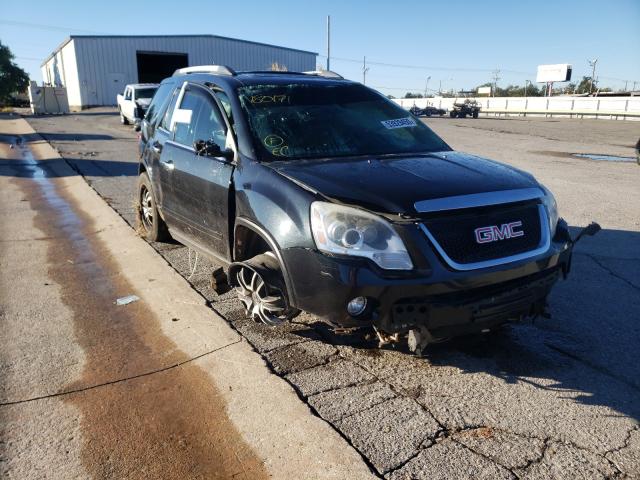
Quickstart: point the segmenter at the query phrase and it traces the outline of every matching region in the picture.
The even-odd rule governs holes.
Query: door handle
[[[155,153],[161,153],[162,149],[162,145],[158,142],[154,142],[152,145],[152,148]]]
[[[161,160],[161,162],[167,169],[172,170],[174,169],[174,164],[173,160],[169,159],[170,160]]]

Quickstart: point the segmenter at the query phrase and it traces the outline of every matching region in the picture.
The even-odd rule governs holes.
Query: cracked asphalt
[[[327,421],[355,447],[378,476],[390,479],[479,478],[640,478],[640,166],[633,163],[598,162],[572,157],[572,152],[633,156],[632,147],[640,136],[640,123],[593,120],[533,119],[431,119],[427,123],[454,148],[509,163],[533,173],[555,193],[563,217],[576,229],[596,219],[604,229],[598,236],[583,240],[576,249],[570,278],[557,286],[549,299],[552,318],[511,325],[495,333],[458,339],[430,347],[423,358],[415,358],[402,349],[375,349],[373,343],[354,336],[337,335],[315,318],[304,313],[291,324],[273,329],[247,320],[232,293],[217,296],[209,287],[209,274],[215,266],[199,258],[196,268],[185,247],[177,244],[154,244],[155,249],[203,295],[266,359],[274,373],[287,379],[318,416]],[[103,108],[65,116],[25,117],[126,221],[133,225],[137,154],[136,134],[128,127],[120,126],[114,110]]]

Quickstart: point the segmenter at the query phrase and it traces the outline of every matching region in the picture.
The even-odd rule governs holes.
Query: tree
[[[583,93],[590,93],[591,87],[591,77],[589,76],[583,76],[582,80],[580,82],[576,88],[574,92],[578,94]]]
[[[13,61],[14,57],[9,48],[0,42],[0,102],[5,103],[9,101],[13,93],[22,92],[26,89],[29,83],[29,78],[26,72],[16,65]]]
[[[423,98],[423,95],[419,93],[417,93],[407,92],[404,97],[406,99]]]

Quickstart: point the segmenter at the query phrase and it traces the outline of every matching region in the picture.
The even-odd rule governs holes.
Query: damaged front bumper
[[[441,338],[490,329],[500,324],[527,316],[544,313],[546,297],[557,280],[569,272],[573,244],[565,222],[560,222],[557,232],[548,249],[539,255],[519,261],[493,267],[468,271],[456,271],[447,266],[420,232],[407,229],[402,235],[412,247],[415,268],[412,272],[390,274],[361,259],[329,256],[316,251],[303,249],[286,249],[282,252],[290,287],[289,298],[295,307],[317,315],[334,325],[345,328],[371,325],[388,335],[403,334],[417,328],[427,329],[434,337]],[[359,296],[367,299],[367,308],[359,315],[350,315],[347,310],[348,303]]]

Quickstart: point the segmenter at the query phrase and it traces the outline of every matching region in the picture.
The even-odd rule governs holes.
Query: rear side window
[[[158,117],[162,108],[167,102],[170,94],[172,90],[173,85],[168,83],[160,86],[157,90],[152,100],[146,113],[145,118],[150,124],[155,124]]]
[[[178,98],[180,89],[176,89],[173,94],[170,102],[161,122],[160,126],[164,129],[168,131],[170,130],[170,124],[171,116]]]

